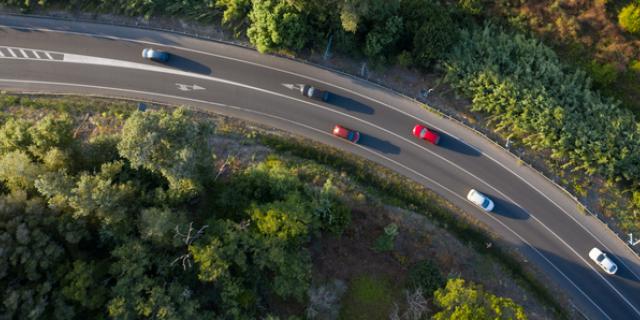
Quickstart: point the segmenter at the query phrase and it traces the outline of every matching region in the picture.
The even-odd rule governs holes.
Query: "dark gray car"
[[[305,85],[301,87],[301,91],[302,95],[313,99],[324,101],[328,101],[330,95],[328,91],[321,90],[317,88],[310,85]]]

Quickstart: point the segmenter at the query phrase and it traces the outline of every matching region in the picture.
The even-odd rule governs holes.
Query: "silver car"
[[[607,273],[611,275],[615,274],[617,270],[617,265],[604,253],[599,249],[594,247],[589,253],[589,257],[595,262]]]
[[[142,56],[143,58],[161,62],[166,62],[168,61],[170,56],[168,52],[158,50],[150,48],[146,48],[142,50]]]

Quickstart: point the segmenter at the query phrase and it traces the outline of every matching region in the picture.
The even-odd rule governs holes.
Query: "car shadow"
[[[608,275],[623,278],[627,280],[635,282],[639,282],[640,280],[630,271],[627,268],[628,265],[632,265],[634,262],[630,261],[623,257],[619,257],[601,247],[599,248],[604,251],[607,256],[619,267],[615,275]]]
[[[436,132],[440,134],[440,140],[438,145],[443,148],[445,148],[455,152],[471,156],[478,157],[482,154],[475,149],[459,140],[455,138]]]
[[[326,102],[328,103],[347,110],[347,111],[351,111],[366,114],[373,114],[374,110],[373,108],[364,104],[354,100],[337,94],[329,93],[329,97]]]
[[[525,220],[530,218],[530,215],[524,210],[518,206],[509,201],[503,200],[502,198],[493,196],[494,195],[488,195],[493,201],[496,207],[489,214],[495,214],[503,216],[508,218],[520,220]]]
[[[373,136],[360,133],[362,134],[358,143],[358,144],[372,148],[382,152],[386,154],[399,154],[401,149],[397,146],[389,142],[390,141],[383,140]]]
[[[184,57],[176,54],[170,53],[171,55],[169,60],[166,65],[179,69],[183,71],[207,75],[211,74],[211,69],[207,66],[198,62]]]

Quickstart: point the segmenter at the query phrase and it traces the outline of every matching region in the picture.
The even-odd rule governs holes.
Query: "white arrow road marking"
[[[294,84],[282,83],[283,86],[291,90],[298,90],[304,85],[302,84]]]
[[[176,87],[177,86],[179,90],[184,91],[190,91],[201,90],[205,90],[205,88],[197,85],[196,84],[192,85],[188,85],[184,84],[176,83]]]

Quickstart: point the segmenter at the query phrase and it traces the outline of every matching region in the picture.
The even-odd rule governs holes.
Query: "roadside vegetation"
[[[488,239],[469,225],[453,217],[446,204],[424,189],[407,189],[398,177],[376,177],[370,165],[338,157],[335,151],[235,125],[194,115],[184,109],[151,109],[145,112],[134,111],[134,103],[84,98],[32,98],[2,94],[0,98],[0,284],[1,318],[40,319],[104,318],[209,319],[459,319],[479,315],[494,319],[527,319],[525,309],[514,301],[521,301],[540,314],[564,316],[554,296],[517,265],[514,258],[497,247],[481,250]],[[405,194],[394,202],[407,206],[410,194],[420,201],[411,206],[433,221],[389,222],[374,210],[390,213],[380,203]],[[389,181],[396,194],[386,192],[381,181]],[[511,295],[515,300],[493,294],[484,287]],[[379,238],[386,238],[383,252],[376,249]],[[452,235],[467,234],[458,242]],[[352,175],[345,172],[348,167],[357,171]],[[420,217],[413,213],[404,219]]]
[[[220,23],[246,37],[260,51],[292,55],[324,51],[330,41],[332,50],[351,57],[366,59],[375,68],[382,69],[393,64],[441,75],[444,83],[471,100],[469,112],[478,112],[486,117],[486,125],[515,148],[533,151],[554,179],[571,191],[590,208],[602,213],[620,233],[640,232],[640,127],[636,116],[640,113],[640,39],[638,33],[640,5],[639,1],[568,1],[560,0],[537,2],[504,0],[493,2],[474,0],[445,1],[407,0],[382,1],[378,0],[299,0],[291,1],[257,0],[178,1],[172,0],[140,1],[28,1],[0,0],[2,4],[20,7],[27,11],[39,6],[48,6],[149,17],[155,15],[181,15],[206,23]]]

